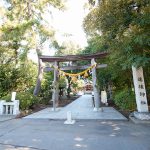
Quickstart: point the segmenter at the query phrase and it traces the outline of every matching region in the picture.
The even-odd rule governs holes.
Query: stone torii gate
[[[76,55],[58,56],[39,56],[39,66],[37,82],[36,86],[34,90],[34,95],[37,95],[40,89],[41,82],[43,74],[43,71],[47,72],[48,71],[54,71],[54,82],[53,99],[53,105],[54,111],[57,106],[59,96],[58,89],[58,69],[55,69],[59,67],[59,62],[65,62],[87,60],[91,61],[91,63],[90,65],[78,66],[67,66],[59,69],[64,70],[74,70],[79,69],[83,70],[86,69],[92,65],[93,65],[96,63],[96,59],[98,59],[106,57],[107,53],[108,52],[102,52],[100,53],[91,54],[81,55]],[[94,96],[95,106],[94,111],[98,111],[100,107],[100,100],[99,89],[98,89],[96,81],[97,81],[96,74],[96,68],[102,68],[107,67],[107,64],[99,64],[95,66],[97,67],[92,68],[92,76],[93,86]],[[49,62],[54,63],[54,67],[52,68],[48,67],[44,67],[43,62]]]

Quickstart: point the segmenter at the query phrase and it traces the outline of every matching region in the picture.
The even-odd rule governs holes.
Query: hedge
[[[126,110],[131,111],[136,109],[136,104],[134,91],[126,89],[123,90],[115,93],[114,100],[114,101],[116,105],[117,106],[122,110]]]

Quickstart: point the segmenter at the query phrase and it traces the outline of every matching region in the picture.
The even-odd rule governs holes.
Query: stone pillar
[[[132,69],[134,84],[134,86],[136,98],[137,109],[139,113],[143,112],[141,113],[148,112],[148,108],[147,99],[146,93],[144,80],[143,71],[142,67],[136,68],[133,66],[132,65]]]
[[[20,101],[19,100],[15,100],[14,103],[13,111],[13,115],[16,115],[20,113],[19,109],[19,105]]]
[[[58,80],[58,69],[57,71],[58,66],[58,62],[56,60],[54,63],[54,76],[53,89],[53,93],[52,97],[53,103],[53,108],[55,112],[57,105],[58,107],[59,93],[59,87],[58,83],[59,85]]]
[[[15,101],[16,97],[16,92],[12,92],[11,101]]]
[[[97,81],[96,74],[96,67],[95,67],[93,68],[92,69],[92,76],[93,86],[94,98],[95,106],[94,111],[98,111],[100,106],[100,97],[99,92],[96,81]],[[91,65],[94,65],[96,63],[94,57],[91,61]]]

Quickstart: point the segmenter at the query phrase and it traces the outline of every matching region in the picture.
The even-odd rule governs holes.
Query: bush
[[[40,96],[42,100],[39,102],[42,104],[48,105],[50,101],[52,98],[52,91],[48,89],[47,90],[43,89],[42,88],[39,94],[39,96]]]
[[[38,104],[40,100],[39,99],[39,98],[35,96],[30,93],[26,92],[19,92],[21,93],[17,93],[16,97],[17,98],[15,99],[20,101],[20,109],[23,110],[27,110],[31,108],[34,104]],[[8,94],[8,95],[1,98],[2,99],[8,101],[12,100],[11,99],[11,94]]]
[[[41,86],[41,89],[38,95],[40,96],[38,97],[41,97],[42,101],[41,99],[41,104],[47,104],[45,105],[49,104],[49,103],[52,98],[52,91],[53,77],[53,72],[46,72],[48,73],[44,73],[44,79]]]
[[[114,97],[114,101],[117,107],[118,105],[119,109],[123,110],[127,110],[132,111],[136,109],[136,106],[135,95],[133,91],[126,89],[123,90],[118,92],[117,92]]]

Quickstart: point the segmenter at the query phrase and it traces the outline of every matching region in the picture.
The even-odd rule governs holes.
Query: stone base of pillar
[[[133,116],[137,119],[142,120],[150,120],[150,112],[135,112],[137,111],[133,112]]]
[[[74,124],[75,122],[75,120],[72,120],[72,115],[71,111],[68,111],[67,114],[67,120],[63,123],[66,124]]]
[[[103,112],[103,108],[102,107],[98,108],[95,107],[93,110],[93,111],[98,112],[96,111]]]
[[[75,124],[75,120],[71,120],[71,121],[66,120],[64,123],[65,124]]]
[[[53,112],[57,111],[56,112],[61,110],[61,108],[51,108],[50,111],[55,111]]]

